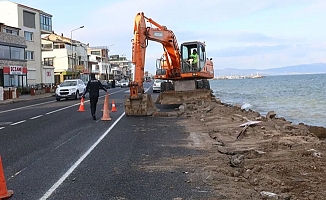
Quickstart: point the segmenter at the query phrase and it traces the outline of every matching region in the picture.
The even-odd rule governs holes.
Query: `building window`
[[[7,46],[3,45],[0,45],[0,58],[5,59],[10,59],[21,60],[25,60],[24,57],[24,48],[14,47]]]
[[[34,28],[35,30],[35,13],[30,12],[26,11],[23,11],[23,24],[24,26],[30,28]]]
[[[25,51],[25,59],[28,60],[34,60],[34,52],[32,51]]]
[[[10,47],[10,51],[11,59],[24,60],[24,48],[12,47]]]
[[[52,49],[52,44],[41,44],[41,47],[45,49]]]
[[[10,59],[10,47],[8,46],[0,45],[0,58],[9,59]]]
[[[4,27],[3,32],[8,33],[14,35],[19,35],[18,32],[19,34],[18,30],[14,30],[6,28],[5,29]]]
[[[52,31],[52,20],[51,16],[43,14],[40,14],[40,26],[42,30],[48,31]]]
[[[65,44],[59,44],[61,43],[57,44],[54,44],[54,49],[64,49],[65,48]]]
[[[100,55],[100,51],[91,51],[91,54],[94,55]]]
[[[69,44],[65,44],[65,47],[66,49],[76,51],[76,46]]]
[[[53,66],[53,58],[44,58],[44,65],[47,66]]]
[[[29,41],[33,41],[33,33],[31,32],[25,31],[24,34],[25,40]]]

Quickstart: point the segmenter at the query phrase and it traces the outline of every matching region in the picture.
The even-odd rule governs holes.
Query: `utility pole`
[[[71,41],[71,50],[72,54],[71,54],[72,56],[71,57],[72,61],[71,59],[72,64],[72,68],[73,72],[72,78],[74,78],[75,72],[75,63],[76,55],[74,55],[73,44],[72,35],[73,31],[75,31],[79,29],[84,28],[84,26],[79,26],[81,27],[71,30],[71,39],[70,37]]]

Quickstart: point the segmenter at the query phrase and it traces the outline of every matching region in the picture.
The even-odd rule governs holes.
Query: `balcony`
[[[122,71],[120,67],[113,67],[112,66],[111,71],[117,71],[121,72]]]
[[[53,61],[42,61],[42,66],[53,66]]]
[[[53,49],[53,48],[52,44],[41,44],[41,47],[42,51],[52,51]]]

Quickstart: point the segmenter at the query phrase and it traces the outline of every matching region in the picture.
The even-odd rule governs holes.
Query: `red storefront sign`
[[[90,73],[90,70],[86,68],[86,69],[83,70],[82,73],[86,74]]]
[[[26,75],[27,73],[27,67],[17,66],[6,66],[8,67],[3,67],[3,73],[6,74],[10,74],[14,75],[15,74],[22,75]]]

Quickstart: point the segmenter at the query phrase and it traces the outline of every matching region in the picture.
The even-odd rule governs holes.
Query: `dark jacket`
[[[93,80],[89,80],[87,84],[85,92],[83,94],[84,97],[86,93],[89,92],[89,96],[90,98],[93,97],[99,97],[99,89],[101,89],[105,91],[106,92],[108,91],[105,89],[100,81],[96,79],[91,79]]]

